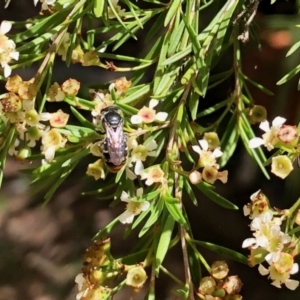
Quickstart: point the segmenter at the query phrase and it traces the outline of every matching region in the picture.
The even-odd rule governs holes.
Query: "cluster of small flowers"
[[[99,53],[103,53],[106,49],[106,47],[100,49],[100,50],[96,51],[92,49],[90,49],[86,52],[85,53],[80,44],[79,44],[72,50],[71,59],[73,64],[77,63],[81,63],[84,66],[100,66],[100,60],[98,54]],[[57,50],[57,54],[61,56],[63,61],[66,61],[68,51],[71,45],[71,36],[69,32],[66,32],[63,36],[59,47]],[[56,34],[51,38],[53,42],[57,37],[57,34]]]
[[[110,296],[112,290],[107,287],[107,283],[120,276],[124,271],[127,272],[126,279],[126,285],[131,286],[136,290],[143,286],[147,279],[147,275],[142,265],[127,266],[122,264],[113,258],[110,252],[110,239],[102,240],[95,241],[93,245],[86,250],[82,271],[76,276],[75,281],[78,287],[78,293],[76,296],[76,300],[83,300],[102,299],[106,296]]]
[[[227,183],[228,171],[218,172],[219,166],[216,159],[223,154],[219,147],[220,143],[217,133],[213,132],[209,132],[204,134],[204,139],[198,141],[200,146],[192,146],[193,150],[199,154],[199,159],[197,164],[196,169],[203,168],[201,174],[198,170],[193,170],[189,175],[190,182],[194,184],[199,184],[202,180],[202,179],[211,184],[213,184],[218,178],[222,182]]]
[[[290,279],[290,275],[298,272],[299,267],[297,263],[294,263],[294,258],[297,254],[297,240],[282,231],[281,228],[282,223],[285,218],[284,212],[276,212],[270,208],[269,201],[265,195],[259,190],[251,196],[251,203],[250,203],[244,207],[244,214],[252,220],[250,227],[254,237],[248,238],[243,242],[242,247],[250,249],[251,253],[248,258],[250,267],[259,264],[258,269],[261,275],[269,275],[273,285],[280,288],[283,283],[288,288],[292,290],[296,289],[299,285],[299,281]],[[265,260],[269,264],[268,269],[262,265]]]
[[[292,160],[299,155],[298,144],[299,134],[298,130],[296,126],[288,125],[284,125],[286,119],[281,117],[277,117],[273,120],[271,128],[268,121],[262,121],[259,127],[265,132],[262,136],[262,138],[255,137],[249,141],[249,148],[255,148],[264,145],[269,152],[275,148],[281,149],[289,153],[291,157],[284,155],[279,155],[272,157],[271,172],[277,176],[283,179],[287,177],[293,169]]]
[[[17,60],[19,59],[19,52],[15,51],[16,46],[13,40],[9,39],[6,35],[10,30],[12,26],[12,24],[8,21],[2,21],[0,25],[0,64],[4,71],[4,77],[9,77],[11,74],[11,68],[9,64],[12,60],[12,59]]]
[[[145,185],[151,185],[154,183],[165,183],[164,173],[159,166],[154,166],[145,170],[143,162],[145,162],[148,156],[156,156],[157,144],[155,140],[149,140],[140,145],[135,137],[134,132],[131,137],[128,138],[128,148],[129,154],[124,166],[127,178],[133,180],[137,178],[137,175],[140,175],[142,180],[146,180]],[[99,124],[101,119],[101,112],[103,108],[113,105],[113,101],[110,92],[114,88],[118,97],[121,95],[130,87],[131,83],[124,78],[117,79],[113,84],[111,84],[108,91],[92,91],[94,95],[95,106],[92,111],[93,121],[95,125]],[[149,124],[156,121],[163,122],[167,119],[168,114],[164,112],[157,112],[153,109],[159,102],[152,98],[148,107],[145,106],[139,110],[137,114],[131,117],[131,124]],[[96,179],[105,178],[104,163],[101,159],[88,166],[87,174],[92,176]],[[101,157],[103,156],[99,147],[99,142],[98,142],[91,145],[91,151],[93,155]],[[136,129],[136,135],[141,135],[140,129]],[[130,171],[134,164],[134,172]]]
[[[5,123],[9,122],[14,125],[16,132],[14,143],[10,146],[9,154],[13,155],[22,160],[27,158],[31,153],[30,148],[35,147],[37,141],[41,140],[41,151],[45,156],[45,162],[51,161],[54,158],[56,150],[65,147],[67,140],[58,130],[66,125],[70,116],[61,110],[53,113],[44,112],[39,114],[35,108],[35,100],[37,93],[37,88],[33,80],[27,81],[23,81],[19,74],[8,78],[5,86],[8,91],[5,98],[0,102],[1,120]],[[74,80],[70,79],[62,84],[58,93],[54,92],[54,87],[58,90],[54,83],[50,91],[50,102],[59,95],[59,101],[63,100],[63,95],[67,95],[71,89],[69,84]],[[40,122],[49,122],[49,127]]]
[[[225,261],[217,261],[212,264],[210,274],[211,272],[211,276],[204,277],[200,280],[200,284],[197,292],[197,296],[201,299],[206,300],[220,300],[225,299],[223,300],[230,299],[241,300],[243,296],[239,295],[242,287],[242,283],[238,276],[227,276],[229,272],[229,268]]]

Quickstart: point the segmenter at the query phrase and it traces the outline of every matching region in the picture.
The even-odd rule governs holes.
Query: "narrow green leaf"
[[[131,201],[134,202],[138,202],[149,201],[155,198],[160,194],[161,190],[159,189],[158,189],[154,191],[146,194],[144,194],[140,196],[131,198]]]
[[[157,204],[153,206],[151,206],[151,214],[147,221],[141,230],[139,234],[139,238],[143,236],[152,226],[154,224],[155,224],[161,214],[163,210],[163,209],[164,204],[161,198],[160,200],[158,200]],[[134,223],[133,228],[136,226]]]
[[[180,24],[180,25],[172,31],[170,39],[170,43],[167,56],[168,55],[169,56],[174,54],[177,48],[181,41],[181,39],[185,26],[184,22],[182,20]]]
[[[228,258],[233,260],[244,264],[248,264],[248,262],[247,257],[246,257],[240,253],[222,246],[217,245],[212,243],[200,241],[193,240],[193,242],[205,248],[222,255]]]
[[[173,0],[171,3],[170,1],[171,5],[168,10],[166,17],[165,16],[164,27],[166,27],[167,26],[173,17],[176,13],[179,8],[180,4],[181,4],[181,0]]]
[[[294,53],[300,46],[300,41],[299,41],[295,43],[289,50],[286,55],[286,57],[287,57]]]
[[[143,85],[136,86],[137,91],[129,95],[122,99],[122,103],[123,103],[127,104],[132,102],[142,97],[143,96],[147,95],[151,90],[150,84],[141,84]]]
[[[274,93],[266,88],[260,84],[252,80],[247,76],[243,74],[243,77],[249,82],[263,92],[268,95],[273,96],[274,96]]]
[[[198,203],[194,193],[192,189],[190,184],[189,183],[187,179],[184,179],[184,188],[188,195],[190,199],[196,207],[197,205],[198,207]]]
[[[215,192],[209,187],[208,187],[201,182],[200,184],[195,185],[199,190],[211,200],[218,204],[219,205],[227,209],[238,210],[238,207],[234,204],[220,195]]]
[[[120,223],[118,218],[116,218],[112,221],[96,234],[93,238],[93,240],[97,240],[99,239],[104,238],[110,234],[113,230],[113,229],[117,227]]]
[[[280,85],[285,83],[295,76],[296,74],[300,72],[300,65],[297,66],[292,70],[288,73],[281,79],[277,82],[277,85]]]
[[[188,104],[191,115],[192,120],[194,121],[197,117],[198,108],[199,104],[199,95],[193,90],[192,90],[188,99]]]
[[[164,224],[161,232],[160,237],[156,251],[155,258],[155,270],[156,274],[158,274],[160,265],[161,265],[167,253],[170,243],[172,235],[172,232],[174,228],[175,223],[173,217],[169,214]]]
[[[179,202],[177,198],[169,197],[171,196],[164,195],[163,198],[166,207],[173,219],[186,229],[188,228],[186,221],[179,207]]]
[[[96,18],[100,18],[102,16],[105,4],[105,1],[93,0],[94,4],[93,11]]]
[[[93,129],[95,130],[95,126],[90,122],[83,117],[84,116],[80,114],[74,107],[70,106],[70,108],[75,117],[76,117],[81,124],[88,128]]]

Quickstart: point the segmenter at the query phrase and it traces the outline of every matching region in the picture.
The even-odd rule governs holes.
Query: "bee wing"
[[[112,163],[117,166],[122,164],[124,160],[126,155],[125,150],[125,146],[124,142],[125,140],[125,136],[123,130],[121,126],[114,128],[108,126],[107,125],[106,130],[107,147],[110,157],[111,163]]]

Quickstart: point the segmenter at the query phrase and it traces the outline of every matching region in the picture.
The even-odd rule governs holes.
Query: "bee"
[[[108,168],[113,172],[118,172],[123,166],[125,164],[128,152],[127,140],[127,136],[123,130],[123,126],[124,122],[120,111],[118,107],[113,106],[109,106],[102,109],[101,114],[101,120],[102,126],[105,131],[106,136],[100,144],[101,149]]]

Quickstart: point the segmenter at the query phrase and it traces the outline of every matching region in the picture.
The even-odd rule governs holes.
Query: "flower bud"
[[[17,94],[11,92],[9,94],[8,92],[8,97],[4,98],[1,102],[2,107],[2,111],[6,113],[14,113],[20,111],[22,108],[22,104],[21,100]]]
[[[277,137],[281,143],[282,142],[285,146],[294,147],[297,143],[299,134],[296,126],[286,125],[282,125],[278,131],[277,133]]]
[[[229,271],[229,269],[227,263],[224,261],[216,261],[212,264],[211,269],[211,274],[214,278],[219,280],[225,278],[227,275]]]
[[[200,183],[202,181],[202,177],[201,173],[197,171],[194,171],[189,174],[189,179],[191,183],[195,185]]]
[[[251,124],[259,123],[262,122],[267,119],[267,113],[266,108],[260,105],[254,105],[249,111],[248,117]]]
[[[198,292],[203,295],[210,295],[216,290],[217,286],[216,281],[210,276],[205,276],[207,277],[203,277],[200,281],[199,288],[198,287]]]
[[[228,294],[231,295],[237,294],[239,293],[241,289],[243,284],[242,283],[238,276],[234,275],[236,276],[229,276],[223,286],[223,287]]]
[[[27,158],[31,156],[31,148],[26,146],[24,147],[23,147],[18,151],[16,156],[17,160],[23,161],[27,159]]]

